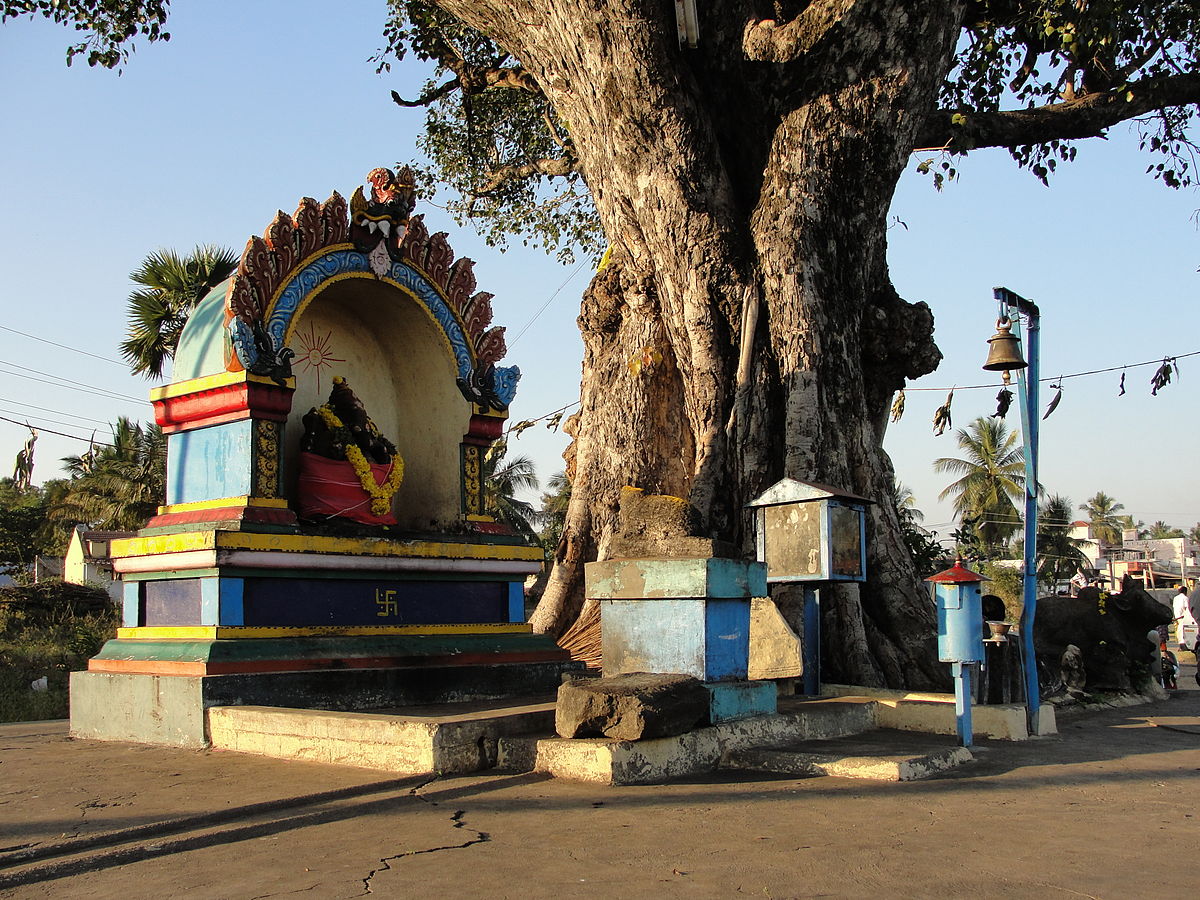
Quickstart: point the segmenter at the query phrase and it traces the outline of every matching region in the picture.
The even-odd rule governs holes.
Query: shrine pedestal
[[[204,747],[206,709],[217,705],[256,705],[338,710],[355,710],[551,693],[565,672],[581,668],[547,636],[534,634],[524,620],[523,579],[540,568],[541,549],[515,544],[264,534],[220,530],[133,538],[113,543],[114,567],[125,583],[123,625],[83,672],[72,676],[71,733],[82,737]]]
[[[748,682],[751,598],[766,596],[766,568],[762,563],[715,557],[659,559],[614,559],[586,565],[586,593],[601,604],[601,637],[605,677],[635,672],[687,674],[704,681],[710,690],[710,720],[715,723],[775,712],[776,694],[774,682]]]

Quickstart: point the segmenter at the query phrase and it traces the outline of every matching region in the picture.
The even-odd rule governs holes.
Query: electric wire
[[[40,428],[39,431],[99,446],[113,447],[117,446],[109,442],[94,441],[90,438],[86,438],[45,428]],[[31,427],[26,423],[0,415],[0,421],[8,422],[24,428]]]
[[[9,409],[0,408],[0,413],[4,413],[14,416],[24,416],[25,419],[51,423],[65,427],[80,427],[79,423],[65,422],[60,420],[37,415],[33,414],[23,413]],[[101,423],[107,426],[109,423]]]
[[[0,397],[0,402],[28,408],[42,412],[46,412],[108,426],[110,422],[89,417],[49,408],[26,403],[8,398]]]
[[[512,340],[506,343],[510,350],[523,336],[554,300],[574,278],[587,262],[587,259],[581,261],[526,323]]]
[[[67,345],[59,343],[6,326],[0,325],[0,329],[50,345],[64,349],[99,360],[126,368],[128,364],[105,357]]]
[[[1184,354],[1168,354],[1163,357],[1144,362],[1126,364],[1069,374],[1039,378],[1039,384],[1058,382],[1062,380],[1125,370],[1153,365],[1157,366],[1162,364],[1164,360],[1177,360],[1200,355],[1200,351],[1194,351]],[[953,390],[958,391],[978,389],[988,389],[1006,386],[1001,382],[994,383],[947,387],[904,387],[905,392],[924,391],[946,391]]]
[[[9,366],[39,375],[47,376],[47,378],[39,378],[15,372],[8,372],[0,369],[1,374],[47,384],[57,387],[66,388],[112,399],[118,399],[143,404],[146,400],[99,388],[93,389],[85,386],[79,382],[6,361],[0,359],[0,365]]]

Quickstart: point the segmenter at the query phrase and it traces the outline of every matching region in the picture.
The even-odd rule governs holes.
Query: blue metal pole
[[[1018,374],[1026,475],[1024,541],[1023,606],[1020,625],[1028,728],[1031,735],[1039,734],[1040,694],[1033,638],[1037,599],[1036,543],[1038,515],[1039,380],[1040,376],[1040,312],[1035,304],[1003,288],[995,288],[994,295],[997,300],[1014,308],[1026,316],[1026,349],[1028,370],[1018,370]]]
[[[973,738],[971,674],[974,663],[955,661],[952,665],[952,673],[955,685],[955,696],[956,726],[961,746],[966,747],[972,746]]]
[[[803,686],[804,694],[810,696],[820,695],[820,616],[819,589],[805,584],[803,590],[804,601],[803,608],[803,640],[802,644]]]

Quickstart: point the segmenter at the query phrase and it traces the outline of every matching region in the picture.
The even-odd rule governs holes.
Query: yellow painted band
[[[402,626],[305,626],[283,627],[245,626],[158,626],[122,627],[117,629],[117,638],[123,640],[209,640],[336,636],[363,636],[465,634],[512,634],[531,633],[532,626],[522,623],[482,623],[475,624],[420,625]]]
[[[271,384],[275,383],[270,377],[258,375],[243,370],[235,372],[225,372],[172,383],[151,389],[149,395],[151,400],[164,400],[248,382]],[[294,388],[294,379],[289,377],[287,387]]]
[[[468,514],[466,517],[467,521],[480,522],[485,522],[490,523],[495,521],[494,517],[486,515],[482,515]]]
[[[542,548],[517,545],[391,540],[384,538],[361,538],[220,531],[212,529],[125,539],[111,542],[111,552],[114,557],[140,556],[216,549],[340,554],[382,557],[542,561],[544,554]]]
[[[231,497],[161,506],[158,509],[160,514],[176,513],[235,507],[287,508],[288,500],[279,498],[261,498],[242,495]]]

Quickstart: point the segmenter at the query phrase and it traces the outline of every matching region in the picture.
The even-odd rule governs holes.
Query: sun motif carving
[[[345,362],[345,358],[336,358],[331,355],[331,332],[327,330],[319,335],[316,331],[315,324],[309,323],[307,332],[301,331],[296,334],[300,350],[293,363],[298,364],[303,372],[312,371],[316,382],[316,388],[320,388],[322,369],[332,368],[332,363]]]

